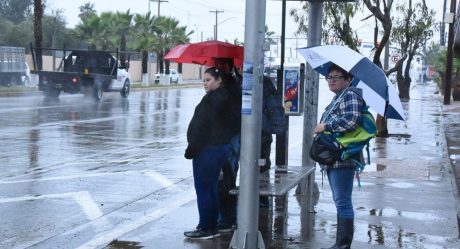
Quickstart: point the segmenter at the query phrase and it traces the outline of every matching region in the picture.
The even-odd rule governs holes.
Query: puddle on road
[[[374,163],[372,163],[370,164],[365,166],[365,172],[375,172],[384,171],[387,167],[386,165]]]
[[[115,240],[113,241],[105,247],[103,248],[108,249],[139,249],[144,247],[139,245],[141,244],[139,242],[131,241],[127,241]]]
[[[430,249],[447,248],[439,245],[450,240],[450,238],[438,236],[434,236],[425,234],[419,234],[403,230],[399,227],[394,227],[392,223],[385,222],[381,224],[367,224],[367,236],[361,236],[358,233],[354,240],[363,241],[367,241],[368,244],[373,244],[391,246],[391,248],[421,248]],[[424,247],[419,247],[422,243]]]
[[[406,182],[396,182],[394,183],[390,183],[386,185],[396,188],[405,188],[403,189],[411,188],[415,187],[415,184]]]
[[[387,217],[401,217],[416,220],[423,221],[432,220],[436,220],[440,219],[440,217],[433,214],[428,213],[424,212],[420,212],[402,211],[390,208],[386,208],[384,209],[373,209],[369,210],[369,214],[372,216]]]
[[[451,158],[449,159],[456,160],[460,159],[460,155],[456,154],[451,154],[449,157]]]

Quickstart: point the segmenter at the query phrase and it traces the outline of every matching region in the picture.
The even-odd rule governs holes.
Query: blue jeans
[[[352,195],[354,175],[354,168],[328,168],[327,171],[327,175],[330,187],[332,191],[333,197],[337,212],[339,218],[354,219],[354,212],[352,202]]]
[[[199,215],[199,222],[198,226],[204,230],[216,229],[219,210],[218,178],[222,166],[224,162],[228,158],[230,151],[230,147],[227,143],[221,145],[212,145],[204,147],[198,155],[193,158],[193,169],[194,183],[196,192]]]
[[[236,225],[237,221],[237,196],[232,196],[228,192],[224,193],[220,193],[220,211],[219,216],[218,223],[224,227],[231,227],[232,225]],[[230,142],[230,154],[227,161],[231,168],[232,172],[235,177],[235,186],[236,184],[236,178],[238,171],[239,167],[240,147],[240,134],[233,136]]]

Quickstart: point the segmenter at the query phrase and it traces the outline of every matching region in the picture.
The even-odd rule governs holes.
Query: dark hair
[[[331,64],[328,69],[328,75],[329,75],[331,71],[339,71],[344,77],[344,79],[349,79],[353,77],[353,76],[344,69],[335,64]]]
[[[207,69],[206,69],[204,73],[208,73],[209,74],[216,79],[221,78],[223,80],[225,79],[223,70],[220,69],[216,67],[211,67]]]
[[[228,65],[230,69],[234,67],[234,62],[233,58],[215,58],[214,61],[216,67],[219,67],[223,65]]]

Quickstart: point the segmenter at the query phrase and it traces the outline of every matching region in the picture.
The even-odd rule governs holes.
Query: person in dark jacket
[[[237,227],[237,196],[228,194],[230,190],[236,187],[236,180],[239,168],[240,148],[241,118],[241,102],[242,98],[241,81],[241,75],[238,75],[234,67],[233,59],[229,58],[216,58],[215,63],[216,67],[224,71],[226,79],[224,79],[226,89],[227,89],[230,97],[231,105],[231,110],[229,114],[232,116],[231,127],[230,133],[233,135],[230,142],[230,154],[222,169],[222,173],[219,179],[220,210],[218,222],[218,230],[222,233],[231,231]]]
[[[224,86],[224,81],[225,77],[222,70],[214,67],[210,67],[204,73],[204,88],[206,92],[200,103],[196,107],[193,116],[188,128],[187,135],[188,146],[185,152],[185,158],[192,159],[194,180],[197,197],[197,202],[199,214],[199,224],[195,230],[184,232],[185,237],[196,239],[207,239],[219,236],[217,229],[217,222],[219,210],[218,179],[222,166],[229,156],[230,152],[230,147],[229,143],[231,138],[230,127],[232,117],[229,115],[231,106],[229,94],[227,90]]]
[[[352,131],[360,125],[363,109],[365,105],[360,89],[349,86],[352,76],[345,70],[334,64],[329,67],[327,78],[329,89],[336,94],[331,103],[326,108],[325,112],[322,116],[321,121],[315,128],[315,133],[320,133],[326,131],[333,133],[338,132]],[[352,202],[352,194],[354,177],[356,164],[355,160],[361,160],[359,154],[357,159],[339,160],[331,165],[320,165],[322,171],[326,171],[332,193],[333,200],[337,210],[337,226],[336,243],[328,249],[349,249],[353,240],[354,230],[354,212]]]

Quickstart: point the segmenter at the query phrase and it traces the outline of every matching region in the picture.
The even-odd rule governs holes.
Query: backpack
[[[352,159],[360,166],[361,172],[364,167],[362,163],[354,160],[355,156],[359,153],[366,147],[368,158],[370,158],[369,145],[370,140],[376,136],[377,129],[375,121],[372,115],[367,109],[367,106],[363,111],[360,125],[353,131],[331,133],[326,131],[318,134],[314,137],[313,143],[310,152],[310,157],[314,160],[322,164],[329,165],[333,165],[338,160],[345,160]]]
[[[285,119],[285,110],[283,104],[282,96],[276,92],[276,89],[272,81],[268,76],[264,76],[263,81],[263,88],[262,121],[262,131],[273,134],[280,135],[286,131],[287,127],[287,123]]]
[[[356,156],[366,147],[368,162],[370,165],[370,159],[369,144],[370,140],[376,136],[377,128],[375,120],[373,116],[369,111],[364,100],[363,99],[364,108],[362,112],[361,122],[357,128],[352,131],[340,132],[330,133],[332,132],[323,132],[317,135],[313,141],[310,151],[310,157],[317,162],[328,165],[333,165],[338,160],[345,160],[352,159],[356,164],[356,170],[358,174],[362,172],[364,168],[364,164],[356,159],[355,161]],[[348,91],[356,91],[352,88],[349,88]],[[338,101],[340,96],[333,105],[334,106]],[[360,187],[360,182],[358,177],[358,184]],[[329,110],[333,110],[332,106]],[[324,115],[326,116],[330,113]]]
[[[356,154],[359,153],[366,147],[368,158],[370,158],[369,147],[369,143],[371,139],[375,137],[377,132],[377,128],[375,120],[372,114],[369,112],[366,106],[362,112],[361,123],[355,130],[342,133],[337,133],[333,135],[339,144],[340,148],[342,149],[341,160],[345,160],[349,159]]]

